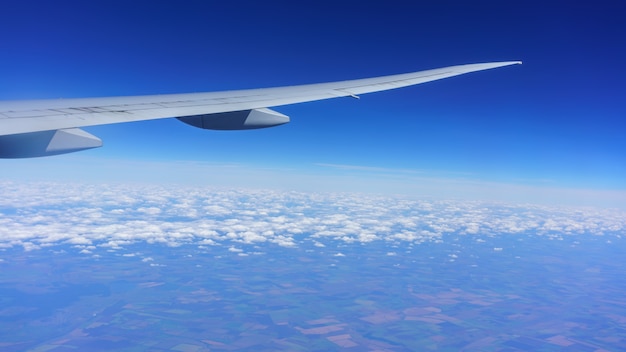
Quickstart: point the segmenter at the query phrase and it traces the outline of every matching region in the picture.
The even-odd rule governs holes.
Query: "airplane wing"
[[[252,129],[276,126],[289,122],[289,117],[267,108],[285,105],[341,97],[358,97],[362,94],[399,88],[473,72],[522,63],[516,61],[460,65],[410,73],[347,81],[269,88],[201,93],[137,96],[24,101],[0,101],[0,158],[36,157],[60,154],[98,147],[102,145],[100,139],[80,129],[80,127],[174,117],[188,124],[204,129],[233,130]]]

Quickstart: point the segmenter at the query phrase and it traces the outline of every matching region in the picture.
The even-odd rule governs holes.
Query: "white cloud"
[[[162,212],[161,209],[160,209],[156,207],[150,207],[144,208],[146,207],[141,207],[136,210],[139,212],[144,213],[150,215],[156,215],[161,213]],[[160,204],[167,204],[167,202],[164,202]]]
[[[26,250],[36,250],[42,247],[60,244],[70,244],[87,254],[100,246],[116,251],[136,242],[159,243],[174,247],[185,244],[206,245],[223,245],[233,252],[242,253],[241,245],[296,247],[310,245],[322,248],[336,241],[349,245],[381,242],[395,244],[403,242],[411,244],[442,241],[446,234],[461,234],[478,237],[479,242],[490,236],[504,235],[513,236],[540,235],[557,239],[577,235],[610,235],[616,237],[626,229],[626,211],[611,209],[550,207],[541,205],[494,203],[457,200],[418,200],[407,198],[341,193],[310,193],[264,190],[218,189],[179,186],[58,184],[52,183],[0,183],[0,229],[0,248],[22,247]]]

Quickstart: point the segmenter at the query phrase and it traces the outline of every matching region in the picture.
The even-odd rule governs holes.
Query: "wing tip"
[[[508,61],[488,62],[469,64],[460,65],[456,66],[452,66],[444,69],[449,69],[459,74],[467,73],[485,70],[508,66],[522,64],[522,61]]]
[[[490,63],[494,65],[495,65],[498,67],[513,65],[521,65],[522,63],[521,59],[516,61],[510,61],[494,62]],[[487,64],[489,64],[488,62]]]

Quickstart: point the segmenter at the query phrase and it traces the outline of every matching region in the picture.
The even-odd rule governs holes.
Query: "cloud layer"
[[[323,194],[264,190],[228,189],[128,184],[75,184],[2,182],[0,186],[0,248],[21,247],[27,250],[62,244],[74,245],[86,254],[97,247],[119,248],[138,242],[166,244],[172,246],[187,244],[227,246],[237,253],[243,245],[273,244],[285,247],[297,247],[305,243],[323,247],[332,242],[350,243],[401,242],[418,243],[441,240],[445,234],[472,235],[478,238],[486,236],[531,234],[559,238],[576,235],[619,236],[626,228],[626,211],[589,208],[560,208],[544,206],[462,201],[417,200],[408,198],[336,193]]]

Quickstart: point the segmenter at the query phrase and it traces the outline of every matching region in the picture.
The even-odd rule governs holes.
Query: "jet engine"
[[[280,125],[288,123],[290,119],[288,116],[266,108],[261,109],[245,110],[221,113],[180,117],[178,119],[183,122],[198,128],[216,130],[242,130],[266,128]]]
[[[0,136],[0,158],[25,158],[47,156],[74,152],[103,146],[102,141],[98,138],[78,128],[71,128],[69,129],[63,129],[28,133]]]

